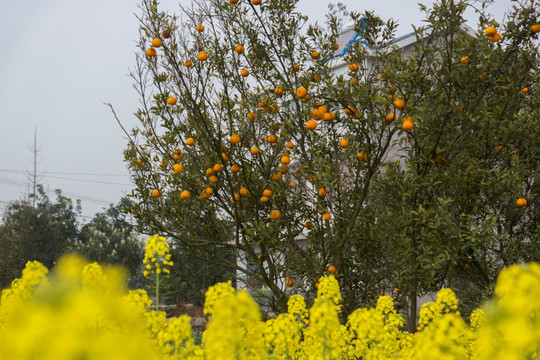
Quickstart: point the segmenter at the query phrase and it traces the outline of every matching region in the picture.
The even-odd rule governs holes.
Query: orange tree
[[[416,297],[445,285],[456,289],[466,313],[484,298],[492,295],[492,286],[501,269],[516,262],[540,261],[539,169],[540,149],[540,91],[538,84],[540,63],[538,34],[539,8],[537,3],[529,1],[517,2],[504,23],[499,24],[481,13],[478,31],[467,33],[464,29],[463,13],[468,5],[463,2],[442,1],[426,12],[428,26],[416,31],[419,41],[409,57],[397,59],[393,67],[382,74],[385,80],[399,88],[399,96],[405,100],[404,112],[413,119],[409,131],[400,136],[400,150],[395,163],[390,162],[374,182],[369,204],[372,227],[365,237],[391,260],[381,264],[384,273],[391,274],[396,291],[410,305],[409,330],[415,330]]]
[[[538,62],[532,38],[537,14],[531,4],[488,38],[483,33],[489,21],[481,17],[481,33],[464,35],[462,14],[467,4],[443,1],[428,12],[428,26],[416,31],[418,44],[408,57],[393,47],[395,23],[384,23],[371,13],[350,15],[363,42],[352,45],[344,58],[335,59],[340,22],[332,15],[326,27],[306,26],[306,19],[294,9],[297,1],[261,2],[212,0],[196,3],[179,17],[162,11],[154,1],[146,0],[141,4],[140,51],[132,74],[142,105],[136,114],[141,124],[130,132],[125,156],[136,185],[132,210],[144,230],[157,231],[177,240],[177,244],[211,254],[213,261],[233,269],[270,289],[272,307],[284,309],[288,291],[284,283],[309,294],[329,265],[335,266],[344,293],[345,309],[350,309],[398,286],[411,305],[410,328],[414,329],[415,299],[440,279],[449,280],[444,265],[458,256],[472,256],[467,245],[454,245],[464,236],[459,229],[467,229],[471,239],[476,230],[491,240],[482,217],[505,163],[514,166],[511,151],[492,153],[497,146],[508,147],[517,121],[529,124],[518,129],[524,136],[521,160],[535,161],[534,112],[539,108],[535,76]],[[473,175],[491,178],[494,182],[465,194],[456,174],[473,169]],[[503,188],[521,180],[523,195],[536,163],[520,173],[511,170]],[[214,256],[217,248],[233,251],[238,261]],[[344,60],[348,70],[343,74],[336,73],[335,65]],[[398,153],[405,157],[398,165],[387,164]],[[499,190],[498,203],[511,195]],[[493,251],[483,247],[485,259],[491,259]],[[467,201],[474,209],[466,212]],[[498,32],[505,38],[496,41]],[[530,87],[525,95],[520,89]]]
[[[161,11],[156,1],[146,0],[141,5],[140,49],[133,75],[141,100],[141,108],[135,113],[141,124],[128,134],[129,142],[125,155],[135,183],[133,212],[144,229],[167,235],[186,247],[210,252],[215,262],[236,270],[270,289],[272,307],[286,308],[287,291],[284,283],[293,284],[297,290],[312,291],[318,278],[333,264],[339,273],[345,253],[358,238],[363,226],[360,216],[367,197],[370,184],[391,144],[393,134],[402,130],[399,126],[384,125],[385,115],[397,112],[391,96],[393,90],[378,80],[379,71],[390,64],[383,55],[366,68],[367,48],[356,45],[349,63],[349,73],[337,76],[333,70],[339,21],[331,16],[328,28],[305,26],[306,19],[295,10],[296,0],[274,2],[201,1],[182,11],[181,18]],[[385,23],[369,13],[362,21],[359,15],[352,14],[358,28],[365,24],[364,38],[374,48],[383,47],[393,39],[394,22]],[[238,261],[215,257],[217,247],[233,250]]]

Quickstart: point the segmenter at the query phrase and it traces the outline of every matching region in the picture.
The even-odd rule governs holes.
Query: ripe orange
[[[200,32],[203,32],[205,29],[206,28],[202,25],[197,25],[196,30]]]
[[[289,185],[291,188],[294,188],[295,186],[294,182],[290,182]]]
[[[291,68],[292,71],[297,72],[300,70],[300,66],[297,64],[293,64],[293,66]]]
[[[156,198],[161,196],[161,194],[159,190],[158,189],[154,189],[151,194],[152,196],[152,197]]]
[[[344,110],[344,113],[350,117],[354,119],[356,119],[359,114],[360,116],[360,112],[358,110],[351,106],[347,106]]]
[[[191,60],[187,60],[184,62],[184,66],[188,67],[188,68],[192,66],[192,64],[193,64]]]
[[[223,171],[223,166],[220,164],[215,164],[213,167],[214,172],[218,173]]]
[[[342,139],[340,142],[340,146],[343,148],[348,148],[350,145],[350,143],[348,139]]]
[[[354,78],[350,80],[349,83],[351,86],[357,85],[358,84],[358,80]]]
[[[263,196],[260,198],[260,202],[263,203],[267,203],[269,200],[269,198],[265,196]]]
[[[246,69],[242,69],[240,74],[241,74],[242,77],[246,77],[249,76],[249,71]]]
[[[310,221],[306,221],[304,225],[305,227],[309,229],[313,227],[313,223]]]
[[[266,141],[269,143],[274,143],[278,140],[277,139],[276,135],[272,134],[270,135],[266,138]]]
[[[301,98],[305,98],[308,94],[307,89],[304,87],[299,87],[296,91],[296,93],[297,97]]]
[[[167,104],[170,105],[175,105],[177,103],[177,99],[174,97],[169,97],[167,100]]]
[[[388,113],[385,117],[385,122],[383,123],[388,124],[389,124],[393,121],[395,120],[395,116],[394,113]]]
[[[402,99],[398,99],[394,101],[394,104],[397,109],[402,110],[405,106],[405,101]]]
[[[334,119],[332,118],[335,118],[335,114],[333,113],[327,112],[323,114],[323,116],[322,120],[328,122]]]
[[[278,86],[279,87],[276,87],[274,91],[276,93],[274,94],[281,95],[283,93],[283,89],[282,88]]]
[[[237,201],[237,202],[241,200],[239,199],[241,199],[239,194],[237,193],[236,192],[232,198],[233,201]]]
[[[314,74],[313,77],[314,81],[319,82],[321,79],[319,75],[318,74]]]
[[[280,181],[282,178],[282,173],[280,172],[278,172],[272,176],[272,179],[275,181]]]
[[[191,138],[186,139],[186,144],[190,146],[193,146],[195,144],[195,140],[194,139],[190,137]]]
[[[414,124],[412,120],[407,120],[409,119],[405,120],[404,119],[402,126],[403,130],[407,131],[408,132],[412,130],[414,126]]]
[[[316,129],[318,125],[316,121],[314,120],[309,120],[305,125],[307,129],[311,130],[315,130]]]
[[[330,265],[327,269],[328,273],[332,274],[336,273],[337,270],[335,266],[334,265]]]
[[[213,189],[211,187],[207,187],[204,191],[206,194],[211,195],[213,194]]]
[[[285,165],[290,164],[290,160],[289,156],[282,156],[280,160],[281,163]]]
[[[359,70],[359,68],[358,64],[354,63],[352,63],[348,65],[349,70],[355,72]]]
[[[245,49],[245,47],[241,44],[240,44],[236,46],[234,50],[236,52],[239,54],[240,54],[244,53]]]
[[[162,37],[166,39],[170,38],[170,32],[168,30],[164,30],[162,33]]]
[[[245,196],[247,196],[249,194],[249,190],[246,188],[245,187],[241,187],[239,191],[240,195]]]
[[[137,161],[138,164],[141,165],[142,165],[143,162],[142,159],[138,158]]]
[[[318,109],[315,109],[311,111],[311,117],[316,120],[321,120],[323,116],[323,112],[322,114]]]
[[[249,121],[250,119],[251,121],[255,120],[256,116],[257,115],[253,112],[250,112],[246,115]]]
[[[179,173],[183,171],[184,169],[183,165],[181,164],[175,164],[173,167],[174,172]]]
[[[294,285],[294,281],[292,279],[288,279],[285,281],[285,285],[288,287],[292,287]]]
[[[230,161],[229,160],[229,156],[227,154],[223,153],[221,154],[223,155],[221,155],[224,162]]]
[[[230,172],[237,173],[241,170],[240,169],[239,165],[235,164],[233,165],[232,165],[230,169],[232,171]]]
[[[281,212],[278,210],[272,210],[270,214],[270,218],[273,220],[278,220],[281,216]]]
[[[268,197],[268,198],[272,196],[272,191],[268,189],[265,189],[263,192],[263,196]]]
[[[470,61],[470,60],[469,56],[463,56],[462,58],[461,56],[460,62],[463,63],[469,63]]]
[[[540,24],[533,24],[531,27],[531,31],[532,33],[536,33],[540,32]]]
[[[186,190],[185,190],[181,193],[180,197],[185,200],[189,199],[191,196],[191,195],[190,191]]]
[[[527,206],[527,200],[524,198],[518,198],[516,202],[517,206],[519,207],[523,207]]]
[[[260,153],[260,149],[258,147],[254,147],[250,149],[252,150],[250,151],[252,155],[258,155]]]
[[[251,1],[253,5],[261,5],[262,1],[263,0],[253,0]]]
[[[180,160],[181,156],[179,153],[175,153],[174,155],[173,153],[173,159],[176,161]]]
[[[355,156],[357,160],[363,162],[367,162],[368,160],[367,155],[363,154],[362,152],[358,152]]]
[[[315,51],[312,51],[311,54],[311,58],[315,60],[315,59],[319,59],[320,55],[319,52]]]
[[[218,180],[217,176],[213,175],[209,177],[209,182],[212,183],[217,183],[218,181]]]
[[[528,92],[528,88],[526,87],[525,87],[521,89],[522,94],[526,94]]]
[[[485,35],[489,37],[490,37],[494,36],[497,32],[495,27],[491,26],[490,26],[485,29]]]
[[[151,43],[151,46],[155,48],[158,48],[162,46],[162,41],[158,38],[154,38]]]
[[[327,212],[323,214],[323,219],[324,221],[328,221],[331,220],[332,216],[329,212]]]
[[[318,191],[318,195],[321,197],[325,197],[327,194],[327,190],[326,192],[325,188],[320,188]]]
[[[232,136],[231,134],[230,140],[233,144],[237,144],[241,142],[241,139],[239,135],[235,134],[233,134]]]
[[[232,4],[237,4],[238,2],[238,0],[230,0],[228,1]]]
[[[157,54],[156,50],[153,48],[148,48],[146,51],[146,55],[149,57],[155,57]]]
[[[461,106],[457,106],[455,107],[454,108],[454,112],[458,113],[462,113],[463,109]]]
[[[211,168],[207,168],[206,173],[207,176],[210,176],[215,174],[215,172],[212,166]]]
[[[294,148],[294,143],[290,141],[286,144],[286,146],[289,150],[290,149]]]
[[[198,54],[198,59],[201,61],[206,61],[208,58],[208,56],[206,52],[202,51]]]
[[[203,199],[207,199],[211,196],[203,190],[200,195],[200,198]]]
[[[489,37],[490,41],[495,42],[499,42],[497,41],[501,40],[501,35],[498,33],[497,33],[493,36]]]

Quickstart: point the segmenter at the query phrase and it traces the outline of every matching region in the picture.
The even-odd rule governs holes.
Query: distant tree
[[[129,199],[123,198],[115,205],[111,205],[103,212],[96,214],[93,219],[82,227],[78,238],[70,242],[67,251],[80,254],[90,261],[95,261],[101,264],[116,265],[121,265],[129,272],[130,278],[130,286],[140,286],[142,283],[141,268],[144,255],[144,246],[143,242],[134,231],[134,226],[128,221],[128,217],[125,211],[130,204]]]
[[[32,205],[33,200],[14,201],[7,206],[0,227],[0,266],[7,270],[0,274],[0,282],[3,287],[9,284],[15,277],[20,276],[20,272],[27,261],[37,260],[49,268],[53,267],[58,257],[64,253],[70,240],[78,239],[78,220],[81,210],[79,200],[75,206],[72,200],[62,195],[61,190],[56,190],[56,201],[52,202],[44,191],[42,186],[38,184],[35,199],[36,207]]]

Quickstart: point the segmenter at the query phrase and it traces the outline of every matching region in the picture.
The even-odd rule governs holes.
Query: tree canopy
[[[533,25],[538,23],[538,9],[528,1],[517,2],[503,25],[490,18],[480,8],[478,30],[468,31],[462,13],[474,3],[442,0],[426,11],[426,24],[415,29],[416,43],[406,53],[396,45],[394,20],[384,21],[371,13],[351,13],[347,20],[330,13],[326,26],[312,25],[296,9],[296,1],[196,1],[177,16],[160,9],[156,1],[145,0],[141,3],[139,52],[132,75],[142,103],[136,114],[140,124],[130,132],[125,156],[135,184],[131,211],[142,228],[174,238],[179,246],[218,256],[214,261],[264,285],[270,291],[272,307],[284,309],[290,291],[313,295],[319,278],[332,265],[340,281],[346,309],[373,302],[380,292],[393,292],[410,307],[409,326],[415,328],[416,298],[446,281],[464,289],[472,283],[478,291],[488,292],[498,271],[507,264],[538,257],[538,214],[536,210],[539,145],[538,35]],[[336,57],[342,23],[351,20],[361,42],[352,43],[344,57]],[[220,255],[218,248],[235,252],[236,260]],[[341,63],[348,66],[344,74],[335,70]],[[527,199],[528,206],[516,205],[517,198]]]

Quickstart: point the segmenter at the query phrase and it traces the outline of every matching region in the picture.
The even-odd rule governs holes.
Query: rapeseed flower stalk
[[[124,282],[123,274],[114,270],[98,270],[96,263],[85,268],[85,263],[78,257],[66,257],[61,260],[47,281],[40,275],[47,272],[35,264],[28,264],[18,284],[33,284],[26,293],[27,297],[19,300],[16,307],[9,307],[9,321],[0,324],[0,358],[4,360],[28,360],[38,358],[44,360],[60,360],[83,359],[92,360],[113,358],[118,360],[140,358],[148,360],[158,359],[158,351],[144,331],[144,322],[131,305],[122,300],[124,288],[117,285]],[[93,284],[83,278],[92,273]],[[0,307],[3,311],[6,304],[2,301]]]
[[[301,339],[301,332],[300,325],[294,315],[285,313],[279,315],[274,319],[270,319],[266,322],[266,326],[264,332],[264,340],[267,353],[272,355],[279,359],[287,359],[296,358],[300,349]]]
[[[145,277],[149,276],[151,272],[155,272],[156,290],[156,301],[155,306],[157,311],[159,306],[159,278],[161,273],[170,274],[170,269],[166,266],[171,266],[174,264],[171,260],[171,255],[169,251],[169,245],[166,241],[165,237],[155,234],[155,235],[147,239],[145,247],[145,256],[143,262],[145,269],[143,273]]]
[[[203,310],[204,314],[213,315],[215,304],[221,300],[226,297],[235,295],[236,291],[232,286],[231,281],[225,282],[227,283],[221,282],[209,287],[205,295],[205,301]]]
[[[341,302],[342,298],[338,281],[333,275],[321,277],[318,282],[319,284],[317,290],[317,299],[330,299],[336,306],[339,313],[341,306]]]
[[[221,289],[228,289],[228,287],[220,285],[214,288],[215,291],[209,297],[214,301],[210,310],[211,317],[203,336],[203,343],[205,354],[207,359],[223,360],[228,359],[263,359],[266,353],[263,336],[265,325],[261,320],[261,314],[258,307],[255,302],[246,291],[240,291],[235,294],[230,294],[227,290],[220,292]]]
[[[290,297],[287,304],[288,308],[288,314],[294,316],[296,322],[302,327],[306,326],[309,322],[308,315],[308,311],[306,305],[305,300],[300,294],[295,294]]]

